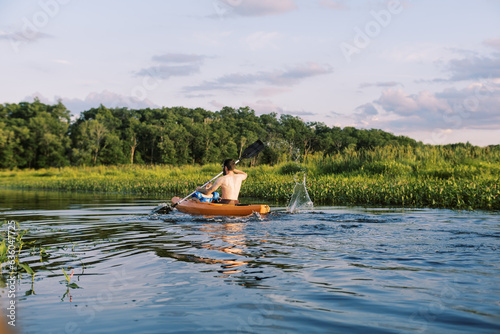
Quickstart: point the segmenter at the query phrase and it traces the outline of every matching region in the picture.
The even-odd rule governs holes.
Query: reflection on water
[[[500,242],[500,222],[496,213],[441,210],[369,209],[351,208],[316,208],[311,212],[290,214],[283,208],[275,207],[270,215],[238,218],[195,217],[175,212],[165,215],[149,214],[158,203],[155,199],[52,192],[1,191],[0,196],[0,219],[16,220],[26,232],[20,260],[35,271],[34,281],[26,272],[19,272],[19,319],[22,333],[144,333],[239,332],[243,333],[418,332],[494,333],[500,331],[500,265],[497,259]],[[6,301],[6,273],[0,279],[2,304]]]

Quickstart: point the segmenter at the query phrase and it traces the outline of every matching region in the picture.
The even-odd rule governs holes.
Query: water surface
[[[498,213],[421,209],[414,210],[373,208],[317,207],[307,212],[287,213],[283,207],[274,206],[270,215],[239,218],[211,218],[195,217],[175,212],[165,215],[150,214],[160,200],[127,196],[2,190],[0,194],[0,220],[16,220],[26,232],[23,242],[35,242],[23,250],[20,261],[29,264],[36,272],[33,284],[29,275],[23,273],[18,283],[18,317],[21,333],[354,333],[500,333],[500,264],[498,258],[500,242],[500,222]],[[62,268],[74,274],[68,287]],[[3,306],[7,300],[4,287],[1,292]],[[47,256],[40,257],[40,247],[46,248]],[[4,270],[3,287],[7,276]]]

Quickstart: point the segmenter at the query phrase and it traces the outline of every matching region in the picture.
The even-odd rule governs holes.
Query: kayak
[[[271,208],[267,205],[241,204],[227,204],[213,203],[199,202],[189,199],[188,199],[175,206],[181,212],[196,215],[219,216],[248,216],[255,212],[262,214],[269,213]],[[173,197],[171,201],[174,205],[182,199],[178,197]]]

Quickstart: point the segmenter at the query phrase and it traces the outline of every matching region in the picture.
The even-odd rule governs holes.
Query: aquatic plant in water
[[[64,269],[63,267],[62,269],[63,273],[66,279],[66,285],[67,289],[65,293],[63,295],[61,299],[63,302],[66,296],[69,296],[70,300],[70,302],[72,301],[72,297],[69,289],[76,289],[81,288],[75,283],[70,283],[71,278],[73,277],[74,271],[75,270],[72,270],[70,275],[68,275]]]

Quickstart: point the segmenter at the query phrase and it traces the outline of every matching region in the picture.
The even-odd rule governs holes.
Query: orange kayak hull
[[[255,212],[261,214],[269,213],[271,208],[267,205],[237,205],[213,203],[196,202],[195,200],[188,199],[175,206],[181,212],[195,215],[218,216],[247,216],[252,214]],[[171,201],[174,205],[182,199],[178,197],[173,197]]]

